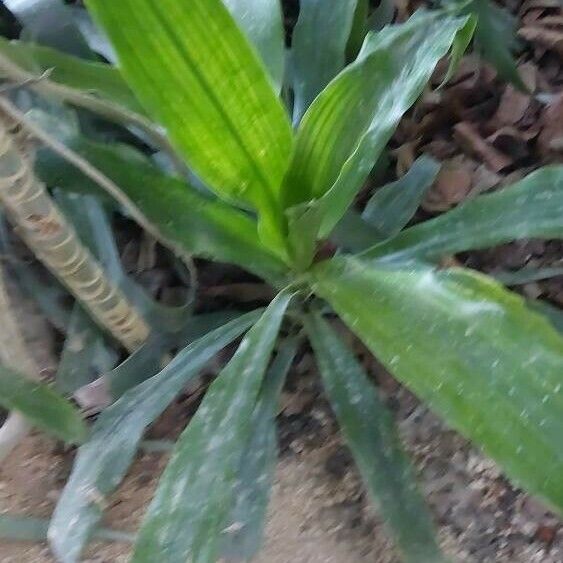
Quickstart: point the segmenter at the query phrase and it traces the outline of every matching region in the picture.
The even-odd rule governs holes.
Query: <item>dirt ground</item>
[[[417,460],[423,486],[438,522],[443,546],[454,562],[486,563],[560,563],[563,559],[563,530],[560,523],[537,501],[511,488],[494,464],[482,457],[454,432],[448,430],[431,414],[417,404],[414,398],[405,392],[400,392],[399,414],[406,415],[401,425],[405,439]],[[330,413],[322,405],[313,407],[309,415],[282,417],[280,436],[283,448],[270,506],[265,546],[257,561],[261,563],[394,563],[398,561],[384,529],[366,500],[348,452],[335,433]],[[16,514],[48,516],[61,491],[71,466],[71,455],[56,450],[56,444],[37,433],[19,446],[0,473],[0,510]],[[121,530],[134,531],[166,461],[166,455],[158,453],[141,453],[125,482],[110,500],[105,525]],[[54,563],[46,545],[4,543],[0,545],[0,563]],[[118,563],[127,561],[128,547],[124,545],[93,543],[84,556],[84,561],[91,563]]]

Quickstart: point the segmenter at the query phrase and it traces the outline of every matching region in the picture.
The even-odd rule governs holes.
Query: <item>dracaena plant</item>
[[[327,395],[368,491],[388,525],[406,562],[443,561],[429,516],[389,413],[367,374],[332,324],[337,315],[399,381],[412,390],[447,422],[485,450],[513,480],[558,509],[563,509],[562,405],[563,337],[549,320],[491,278],[467,269],[439,267],[442,257],[527,237],[554,238],[563,235],[563,167],[545,167],[497,193],[481,196],[437,218],[405,229],[437,171],[436,163],[424,156],[403,179],[376,192],[361,215],[349,209],[404,113],[417,101],[440,60],[450,54],[455,65],[471,38],[474,20],[446,12],[418,12],[408,22],[365,35],[365,15],[361,1],[341,0],[328,11],[321,1],[303,1],[290,53],[286,54],[279,1],[235,0],[87,0],[86,5],[110,39],[118,59],[117,68],[75,59],[35,45],[2,42],[0,68],[8,76],[25,80],[52,66],[51,74],[28,87],[142,130],[146,139],[167,151],[172,146],[193,180],[167,175],[128,148],[97,143],[75,133],[66,139],[75,156],[86,159],[99,173],[88,178],[51,154],[38,157],[37,171],[49,184],[73,190],[92,189],[101,175],[103,188],[174,251],[238,265],[269,282],[279,293],[267,308],[234,319],[185,347],[163,370],[126,391],[100,415],[78,453],[72,474],[52,517],[49,533],[50,544],[60,561],[74,562],[102,516],[105,497],[117,487],[132,461],[144,431],[215,353],[246,332],[236,352],[210,387],[202,403],[178,441],[139,530],[133,562],[214,561],[221,557],[249,559],[259,546],[275,458],[275,419],[277,398],[298,347],[306,337],[314,353]],[[329,237],[341,249],[328,260],[318,251]]]

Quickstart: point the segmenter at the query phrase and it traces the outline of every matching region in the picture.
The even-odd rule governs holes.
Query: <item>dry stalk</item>
[[[0,200],[8,212],[9,218],[22,238],[49,270],[61,281],[92,315],[101,327],[107,330],[130,351],[136,350],[147,338],[150,331],[147,324],[119,288],[109,282],[102,268],[87,248],[82,244],[73,227],[66,219],[48,193],[45,187],[34,174],[32,163],[28,153],[22,149],[20,124],[3,111],[0,120]]]

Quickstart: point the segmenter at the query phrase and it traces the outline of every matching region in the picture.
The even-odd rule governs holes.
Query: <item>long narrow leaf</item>
[[[444,560],[437,545],[431,516],[417,487],[414,472],[402,447],[393,419],[356,358],[320,314],[310,314],[306,320],[307,330],[330,402],[334,410],[345,438],[352,452],[369,493],[388,523],[407,563],[437,563]]]
[[[47,535],[49,523],[49,519],[27,516],[18,516],[4,513],[0,515],[0,539],[4,541],[27,542],[42,542],[47,539]],[[131,543],[134,541],[134,535],[129,533],[111,529],[103,528],[99,528],[93,531],[93,538],[98,540],[110,542]]]
[[[120,189],[161,234],[163,240],[182,252],[186,252],[219,261],[234,263],[270,280],[283,277],[284,264],[260,246],[255,222],[248,216],[219,201],[214,201],[203,196],[180,179],[165,175],[155,167],[135,157],[134,152],[121,150],[120,145],[106,146],[91,142],[83,138],[76,138],[69,143],[73,149],[116,183]],[[49,184],[80,192],[86,189],[99,193],[98,186],[84,177],[81,173],[58,156],[41,151],[38,156],[37,166],[40,177]]]
[[[84,58],[93,58],[94,56],[74,20],[71,10],[63,0],[3,0],[3,4],[11,11],[24,26],[21,36],[26,39]]]
[[[362,216],[366,221],[381,233],[382,238],[392,237],[400,232],[412,218],[435,179],[440,169],[440,164],[428,156],[422,156],[415,161],[407,173],[400,179],[379,189],[367,203]]]
[[[87,433],[85,425],[79,412],[63,397],[55,392],[45,384],[33,381],[3,365],[0,365],[0,405],[8,410],[16,410],[22,414],[34,425],[62,440],[71,443],[81,443],[85,438]]]
[[[534,494],[540,495],[558,509],[563,510],[563,453],[561,449],[563,430],[563,337],[541,316],[531,311],[521,297],[508,291],[488,277],[464,269],[436,270],[429,267],[398,269],[374,266],[349,256],[320,264],[314,271],[315,291],[327,300],[348,325],[394,375],[425,401],[451,425],[479,445],[504,468],[509,477]]]
[[[239,29],[221,0],[191,0],[188,7],[174,0],[121,0],[117,2],[102,0],[87,0],[86,4],[107,32],[117,53],[125,77],[144,106],[167,130],[174,143],[196,173],[211,187],[223,196],[247,203],[262,212],[264,236],[283,254],[282,226],[276,201],[282,179],[287,169],[292,147],[292,132],[288,117],[273,89],[255,51]]]
[[[0,36],[0,54],[22,69],[38,77],[48,72],[48,80],[55,84],[72,90],[76,93],[85,93],[92,94],[112,104],[117,104],[142,115],[143,111],[118,69],[107,64],[92,61],[88,61],[63,53],[51,48],[22,41],[8,41]],[[0,59],[0,73],[5,72]]]
[[[63,349],[56,376],[56,384],[59,391],[71,394],[79,388],[92,382],[101,374],[111,369],[117,361],[118,355],[115,349],[113,349],[103,333],[85,311],[76,302],[71,316]]]
[[[235,339],[253,324],[257,317],[255,312],[244,316],[205,336],[183,350],[158,374],[125,393],[119,400],[103,412],[92,429],[90,440],[80,448],[69,480],[56,507],[49,530],[49,541],[56,556],[64,563],[75,563],[94,528],[102,517],[103,507],[98,500],[113,491],[120,483],[132,461],[145,428],[157,418],[174,398],[214,355]]]
[[[335,2],[327,9],[326,0],[301,0],[298,20],[293,33],[291,56],[292,60],[294,99],[294,121],[298,124],[308,107],[329,82],[341,71],[345,64],[346,50],[352,29],[358,0],[342,0]]]
[[[403,261],[419,259],[435,259],[446,255],[473,249],[485,248],[519,239],[535,237],[540,238],[562,238],[563,231],[563,166],[548,166],[530,174],[525,178],[511,186],[493,194],[483,195],[443,215],[410,228],[391,239],[375,246],[363,255],[367,258],[379,258],[385,261]]]
[[[266,516],[266,512],[272,486],[277,458],[277,439],[275,422],[280,392],[297,350],[297,340],[287,340],[280,348],[267,373],[255,407],[251,422],[251,435],[242,453],[233,495],[233,506],[225,526],[226,532],[221,551],[228,560],[249,561],[259,550],[262,542]]]
[[[291,293],[282,292],[271,304],[257,323],[246,335],[232,359],[209,389],[199,409],[179,440],[147,512],[139,534],[133,559],[135,563],[151,563],[163,559],[170,563],[183,563],[189,559],[195,561],[215,561],[219,549],[221,532],[228,516],[242,450],[251,435],[250,421],[285,311],[291,298]]]
[[[404,24],[391,26],[376,34],[368,35],[357,60],[333,80],[314,102],[304,117],[298,130],[294,155],[284,186],[285,203],[287,207],[315,198],[322,198],[318,203],[323,210],[324,217],[320,235],[324,237],[329,233],[351,203],[395,129],[402,116],[418,98],[439,60],[447,54],[456,41],[465,43],[471,35],[473,23],[464,18],[457,18],[434,13],[419,12]]]
[[[491,274],[489,274],[497,280],[505,285],[512,286],[520,285],[543,280],[555,277],[563,276],[563,267],[557,267],[533,268],[526,267],[515,271],[497,271]]]
[[[270,77],[277,92],[281,90],[284,73],[285,53],[285,41],[280,0],[223,0],[233,17],[257,50],[269,73]]]

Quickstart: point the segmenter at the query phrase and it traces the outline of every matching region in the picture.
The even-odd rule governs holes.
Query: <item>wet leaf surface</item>
[[[397,378],[424,400],[452,426],[481,446],[486,453],[498,461],[511,478],[558,509],[563,511],[563,483],[560,478],[563,466],[560,444],[563,422],[560,415],[563,404],[563,339],[544,318],[531,312],[521,297],[507,291],[487,277],[462,269],[436,271],[427,267],[403,269],[375,267],[353,258],[340,258],[319,265],[314,273],[315,291],[330,303],[346,323]]]

